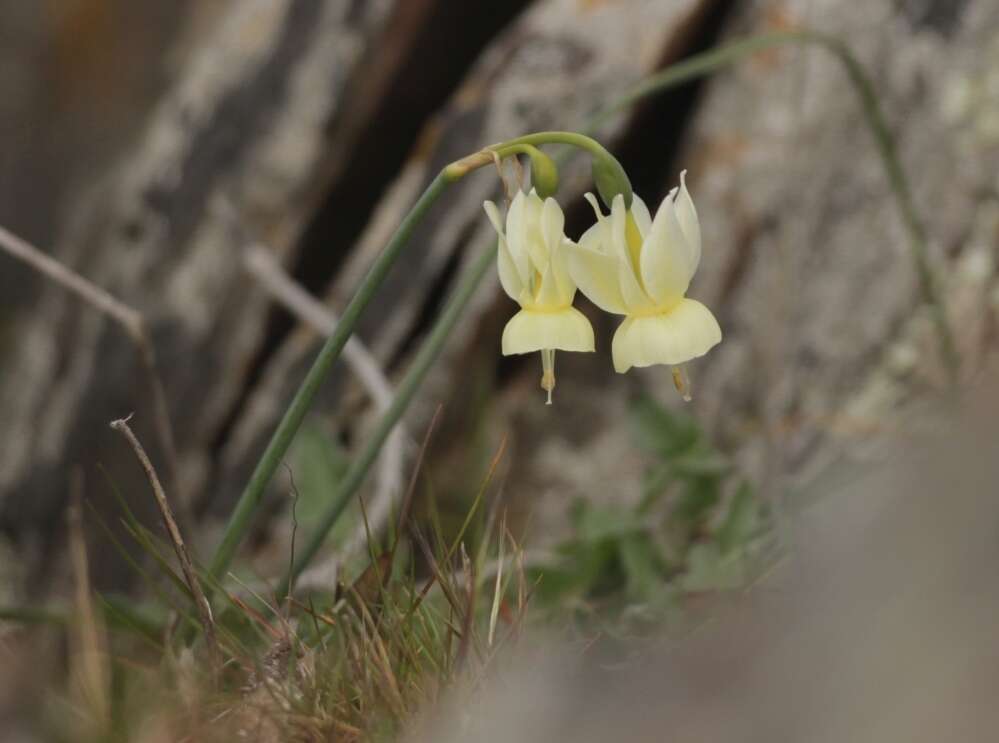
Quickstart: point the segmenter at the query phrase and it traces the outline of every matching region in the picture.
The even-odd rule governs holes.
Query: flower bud
[[[559,182],[558,168],[553,159],[537,148],[528,146],[525,150],[531,161],[531,184],[541,199],[553,197],[557,191]]]

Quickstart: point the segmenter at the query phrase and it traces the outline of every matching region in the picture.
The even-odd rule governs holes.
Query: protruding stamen
[[[685,402],[691,402],[692,398],[690,381],[684,364],[671,367],[672,376],[674,385],[677,391]]]
[[[552,393],[555,387],[555,372],[554,361],[555,351],[552,349],[542,349],[543,375],[541,379],[541,386],[547,393],[547,398],[546,405],[552,405]]]

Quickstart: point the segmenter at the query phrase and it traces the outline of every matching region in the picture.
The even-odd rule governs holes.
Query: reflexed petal
[[[681,259],[686,264],[690,277],[694,275],[700,259],[700,245],[694,245],[687,237],[679,223],[677,205],[678,193],[675,187],[670,194],[671,207],[666,214],[667,237]]]
[[[628,317],[616,332],[612,344],[612,353],[615,370],[622,374],[632,367],[645,367],[657,364],[680,364],[703,355],[721,340],[721,330],[711,312],[701,303],[691,299],[685,299],[672,310],[663,314],[639,317]]]
[[[592,192],[587,192],[584,196],[584,198],[591,206],[595,214],[597,220],[597,224],[602,224],[606,222],[606,219],[601,209],[600,204],[596,196]]]
[[[502,339],[502,355],[527,353],[547,349],[584,352],[594,350],[594,335],[591,325],[584,315],[574,308],[570,307],[563,310],[554,312],[539,312],[528,310],[521,310],[509,321],[504,329]]]
[[[617,258],[582,245],[593,228],[581,238],[581,244],[567,249],[570,273],[575,283],[587,298],[604,311],[615,314],[627,314],[627,307],[621,293],[618,275],[620,262]]]
[[[544,201],[541,216],[542,233],[545,246],[550,253],[554,253],[564,238],[564,215],[555,198],[549,198]]]
[[[627,213],[624,207],[623,197],[619,194],[613,199],[611,217],[608,221],[610,234],[611,244],[604,247],[604,252],[618,259],[618,281],[621,294],[630,314],[644,312],[653,307],[653,303],[644,290],[634,269],[626,240],[626,223]]]
[[[564,233],[564,215],[557,201],[553,198],[549,198],[544,201],[541,217],[541,225],[543,236],[544,246],[548,254],[554,282],[553,286],[557,291],[560,298],[559,305],[571,304],[575,291],[575,286],[568,275],[567,258],[564,252],[563,245],[567,240]]]
[[[544,204],[538,196],[533,191],[524,198],[523,216],[524,220],[524,250],[530,258],[530,262],[534,269],[543,275],[547,269],[550,255],[545,243],[543,220],[542,216],[544,209]]]
[[[651,227],[652,221],[649,210],[646,204],[637,194],[633,194],[631,211],[635,220],[640,233],[644,237],[647,235]]]
[[[511,256],[498,210],[495,204],[490,201],[485,201],[483,207],[498,236],[498,271],[501,284],[505,292],[513,299],[517,301],[524,287],[524,278],[518,272]]]
[[[518,190],[508,208],[506,224],[506,230],[508,235],[522,241],[524,229],[524,215],[523,217],[526,196],[522,191]]]
[[[499,236],[505,236],[505,234],[497,206],[494,202],[488,200],[483,203],[483,207],[487,215],[495,230]]]
[[[626,236],[626,224],[627,212],[624,206],[623,196],[619,194],[613,199],[610,220],[610,229],[611,245],[606,247],[605,251],[617,257],[628,264],[630,259]]]
[[[608,243],[610,239],[609,232],[609,226],[606,220],[601,220],[586,230],[581,237],[578,244],[582,247],[604,254],[609,254],[608,247]]]
[[[506,229],[507,241],[510,254],[518,273],[525,284],[531,275],[531,270],[527,246],[527,218],[525,214],[527,196],[519,189],[511,204],[507,214]]]
[[[525,287],[522,280],[517,271],[509,252],[506,241],[503,237],[499,237],[498,252],[497,251],[498,272],[501,284],[506,294],[515,301],[518,301]]]
[[[571,276],[569,269],[569,252],[576,247],[573,242],[563,236],[562,242],[555,250],[552,256],[552,269],[562,304],[571,304],[575,295],[576,285]]]
[[[681,186],[675,201],[676,214],[682,231],[691,249],[691,273],[696,272],[701,254],[701,237],[699,223],[695,206],[686,187],[685,181],[686,169],[680,173]]]
[[[650,233],[644,242],[641,257],[641,272],[645,288],[656,304],[668,306],[674,304],[682,298],[688,287],[693,274],[691,266],[691,250],[678,222],[673,202],[668,196],[659,207]]]

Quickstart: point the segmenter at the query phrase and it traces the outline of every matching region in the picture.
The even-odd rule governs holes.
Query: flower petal
[[[501,284],[506,294],[515,301],[519,301],[525,287],[517,271],[504,238],[502,236],[498,238],[499,242],[497,254],[498,272]]]
[[[497,257],[500,282],[506,294],[517,302],[524,288],[524,278],[520,275],[512,258],[500,218],[499,212],[495,204],[490,201],[485,201],[483,207],[498,236],[498,252]]]
[[[545,246],[548,250],[550,263],[557,291],[561,300],[559,304],[566,305],[572,303],[576,288],[568,272],[568,261],[565,246],[569,242],[564,233],[564,215],[557,201],[553,198],[547,198],[544,203],[542,214],[542,228]]]
[[[649,233],[652,221],[649,210],[646,204],[637,194],[633,194],[631,209],[632,214],[635,220],[640,233],[644,237]]]
[[[542,233],[544,244],[549,253],[554,253],[561,243],[565,236],[564,231],[564,215],[557,201],[549,196],[543,203],[541,218]]]
[[[698,217],[693,201],[686,187],[685,181],[686,169],[680,173],[681,186],[674,202],[677,216],[681,229],[691,249],[691,274],[695,273],[699,264],[701,253],[701,236]]]
[[[598,221],[584,232],[579,241],[578,245],[603,254],[609,255],[609,244],[610,240],[609,225],[608,221],[601,216]],[[587,196],[592,196],[592,194],[587,194]]]
[[[553,253],[551,261],[554,276],[560,297],[561,303],[567,305],[573,302],[576,290],[576,284],[573,280],[569,268],[569,253],[576,245],[563,235],[562,242]]]
[[[699,301],[684,298],[674,309],[663,314],[628,318],[616,331],[612,344],[612,354],[615,370],[622,374],[632,367],[645,367],[657,364],[677,365],[703,355],[722,339],[721,330],[711,312]]]
[[[527,353],[547,349],[585,352],[594,350],[594,335],[591,325],[584,315],[574,308],[570,307],[556,312],[540,312],[528,310],[521,310],[509,321],[504,329],[502,339],[502,354],[506,355]]]
[[[627,245],[626,234],[626,223],[627,215],[622,197],[619,193],[612,202],[612,212],[609,226],[611,245],[605,247],[603,251],[618,258],[618,280],[621,293],[630,314],[648,311],[654,304],[642,286]]]
[[[591,191],[584,194],[584,199],[589,203],[595,214],[597,221],[597,225],[603,225],[607,221],[603,213],[597,198]]]
[[[675,191],[664,199],[658,210],[650,232],[643,244],[641,255],[641,271],[645,289],[658,306],[669,306],[675,304],[684,296],[693,274],[692,251],[678,221],[673,199]]]
[[[534,191],[523,198],[523,222],[524,248],[525,252],[530,258],[530,263],[535,271],[543,275],[548,267],[550,255],[545,243],[545,239],[543,218],[544,204]]]
[[[532,273],[528,251],[526,204],[527,195],[518,190],[507,212],[506,233],[509,251],[514,264],[523,283],[528,284]]]
[[[567,249],[570,273],[575,283],[587,298],[605,312],[616,314],[627,314],[627,307],[621,292],[618,278],[619,262],[617,258],[583,245],[587,234],[600,225],[596,225],[581,238],[581,244]]]
[[[483,207],[492,225],[499,236],[505,236],[502,221],[499,214],[499,211],[495,203],[489,200],[483,201]]]

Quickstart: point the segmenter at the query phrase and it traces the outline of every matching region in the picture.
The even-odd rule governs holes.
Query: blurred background
[[[957,338],[965,387],[995,375],[999,220],[999,8],[993,0],[542,0],[470,3],[463,0],[41,0],[0,2],[0,224],[144,314],[155,349],[177,448],[174,469],[155,429],[154,398],[133,343],[121,327],[0,251],[0,595],[7,603],[59,593],[65,568],[64,517],[73,472],[82,472],[86,499],[114,522],[116,488],[150,524],[155,517],[145,476],[109,422],[135,411],[134,428],[167,478],[197,549],[208,554],[250,471],[321,342],[317,329],[275,298],[269,279],[284,272],[334,312],[342,310],[367,266],[429,180],[442,165],[492,142],[543,129],[580,129],[588,117],[647,74],[722,43],[752,34],[808,27],[845,39],[872,78],[929,236],[931,257]],[[646,202],[658,203],[684,170],[701,218],[705,253],[690,294],[715,309],[725,342],[690,367],[695,400],[685,406],[661,367],[614,375],[607,352],[615,323],[583,300],[577,303],[595,324],[599,354],[561,354],[554,406],[543,406],[538,358],[500,356],[500,332],[514,309],[492,276],[483,284],[404,423],[394,458],[382,465],[366,496],[383,504],[401,490],[434,410],[444,408],[424,470],[444,519],[460,523],[501,441],[506,447],[498,468],[506,509],[529,548],[546,549],[601,514],[647,501],[662,459],[675,450],[678,421],[696,426],[716,468],[666,472],[684,485],[671,507],[688,516],[683,549],[703,543],[712,525],[750,497],[759,513],[777,513],[824,477],[857,471],[908,430],[910,417],[946,388],[946,377],[893,193],[857,97],[839,61],[819,47],[789,45],[764,51],[701,80],[645,101],[604,124],[597,135],[620,159]],[[495,171],[484,169],[445,195],[422,226],[363,321],[359,338],[390,386],[406,368],[465,265],[490,244],[481,201],[504,195]],[[304,529],[374,421],[370,384],[341,363],[324,389],[287,463],[296,477]],[[285,564],[290,530],[288,478],[281,476],[246,554],[263,574]],[[580,194],[591,188],[585,163],[575,162],[564,173],[561,195],[570,237],[577,238],[593,217]],[[92,531],[91,561],[96,588],[127,589],[130,576],[113,547]],[[728,580],[711,550],[698,554],[707,587]]]

